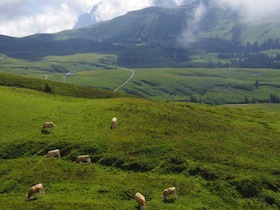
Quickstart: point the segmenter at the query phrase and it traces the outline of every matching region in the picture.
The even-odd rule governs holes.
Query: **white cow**
[[[146,210],[147,205],[146,204],[146,200],[144,196],[139,192],[138,191],[135,195],[135,199],[138,203],[140,206],[141,210]]]
[[[61,154],[59,149],[56,149],[52,150],[48,151],[48,152],[45,156],[46,158],[55,157],[57,156],[59,159],[61,156]]]
[[[115,129],[117,125],[117,119],[115,116],[113,119],[112,117],[111,124],[111,129]]]
[[[174,187],[171,187],[164,189],[162,196],[162,201],[163,201],[169,197],[169,196],[174,194],[175,196],[176,197],[177,197],[176,192],[176,188]]]
[[[44,122],[43,127],[42,125],[42,130],[52,130],[57,127],[56,126],[53,122],[52,122]]]
[[[57,126],[52,122],[45,122],[42,127],[41,130],[42,133],[45,134],[50,134]]]
[[[40,183],[38,184],[37,184],[33,186],[29,189],[28,194],[26,196],[26,201],[30,200],[31,196],[35,196],[35,198],[37,198],[37,194],[40,193],[43,198],[44,194],[44,188],[42,184]]]
[[[91,159],[89,155],[81,155],[77,156],[75,161],[76,163],[85,162],[91,163]]]

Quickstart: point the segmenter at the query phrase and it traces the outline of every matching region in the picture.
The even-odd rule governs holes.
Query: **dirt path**
[[[123,68],[123,70],[130,71],[131,72],[131,76],[122,84],[115,89],[114,92],[118,91],[119,89],[125,85],[133,78],[135,71],[130,69]]]

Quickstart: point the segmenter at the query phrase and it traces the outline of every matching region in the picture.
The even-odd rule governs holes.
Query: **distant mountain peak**
[[[99,3],[94,5],[93,6],[93,7],[90,13],[85,13],[79,16],[77,23],[74,25],[73,29],[75,29],[84,28],[92,25],[96,23],[97,23],[97,21],[95,17],[95,13],[98,8],[98,6],[101,4]]]
[[[85,13],[79,16],[79,18],[77,22],[73,28],[76,29],[80,28],[84,28],[92,25],[98,22],[100,22],[96,19],[96,15],[97,11],[102,4],[102,0],[100,2],[94,5],[90,13]],[[149,6],[163,7],[167,8],[174,7],[185,4],[188,4],[199,1],[200,0],[164,0],[166,1],[158,0],[153,0],[153,3]]]
[[[85,13],[81,15],[80,15],[78,20],[74,27],[73,28],[75,29],[84,28],[94,24],[97,22],[94,17],[92,17],[89,13]]]

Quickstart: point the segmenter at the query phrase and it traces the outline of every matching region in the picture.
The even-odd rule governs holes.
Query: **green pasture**
[[[279,83],[280,75],[279,70],[275,69],[251,69],[229,68],[166,68],[141,68],[133,69],[135,73],[134,77],[124,86],[118,91],[132,94],[143,97],[163,101],[187,101],[211,104],[236,104],[245,103],[247,99],[249,103],[264,102],[269,102],[270,95],[274,94],[279,97],[280,89]],[[37,61],[28,61],[7,57],[0,62],[0,71],[54,81],[90,87],[112,90],[118,87],[131,76],[131,72],[117,65],[117,56],[108,54],[108,55],[89,53],[64,56],[49,56]],[[216,54],[208,54],[203,53],[192,56],[192,62],[207,62],[216,59]],[[65,77],[66,73],[75,71],[75,75]],[[258,80],[259,85],[257,89],[255,85]]]
[[[226,69],[187,68],[186,68],[154,68],[150,69],[131,69],[135,71],[134,77],[125,85],[119,91],[151,99],[163,101],[186,101],[199,102],[213,104],[218,104],[245,103],[245,98],[249,99],[249,103],[264,102],[268,102],[271,94],[279,95],[280,91],[278,82],[280,78],[280,74],[278,70],[264,69],[234,69],[230,68]],[[48,79],[61,82],[64,81],[67,83],[91,87],[113,90],[123,83],[131,76],[131,72],[119,67],[119,68],[108,70],[77,71],[75,75],[66,77],[62,74],[49,74]],[[260,84],[258,88],[255,85],[257,81]]]
[[[116,62],[116,56],[108,54],[105,55],[93,53],[85,53],[83,54],[79,54],[63,56],[47,56],[40,60],[29,61],[21,59],[12,58],[2,54],[4,58],[0,63],[0,70],[9,73],[33,76],[37,77],[42,78],[44,74],[49,74],[58,73],[64,76],[67,72],[74,71],[90,70],[103,69],[108,69],[115,68]]]
[[[108,70],[104,70],[84,71],[80,72],[73,76],[66,77],[66,83],[75,84],[82,86],[93,87],[98,88],[102,87],[104,89],[114,90],[116,88],[124,82],[130,77],[131,73],[131,72],[118,68],[119,69]]]
[[[215,106],[178,102],[163,102],[138,98],[122,97],[103,99],[90,99],[69,97],[20,88],[0,86],[0,128],[1,132],[0,137],[0,193],[1,209],[140,209],[133,196],[138,190],[145,195],[149,209],[257,209],[276,209],[280,208],[279,150],[279,112],[247,107]],[[40,182],[44,184],[46,192],[45,197],[26,202],[25,195],[29,187]],[[178,199],[172,197],[166,202],[162,202],[160,198],[163,189],[170,186],[176,186],[178,191]],[[44,121],[53,121],[57,126],[53,133],[46,135],[42,134],[40,129]],[[93,164],[77,164],[73,162],[76,156],[82,154],[90,154]],[[62,159],[45,159],[44,156],[50,149],[61,149]],[[114,130],[110,130],[110,122],[113,116],[118,118],[118,127]]]
[[[127,92],[134,92],[144,97],[152,98],[162,100],[180,100],[189,101],[191,100],[190,95],[194,96],[197,102],[213,103],[217,104],[222,103],[243,103],[246,96],[251,102],[253,98],[261,100],[268,100],[270,93],[278,94],[279,92],[278,82],[280,74],[278,70],[260,69],[217,69],[189,68],[187,69],[162,68],[158,69],[135,69],[135,78],[123,88]],[[260,87],[256,89],[255,85],[256,81],[259,81]]]

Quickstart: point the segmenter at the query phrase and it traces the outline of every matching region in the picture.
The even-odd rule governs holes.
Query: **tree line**
[[[258,53],[227,53],[229,54],[223,53],[219,53],[218,55],[218,59],[227,59],[230,61],[230,65],[233,67],[248,68],[271,68],[276,69],[280,68],[280,53],[277,53],[276,56],[270,56],[264,53],[256,52]]]
[[[237,38],[233,38],[230,40],[226,40],[218,38],[210,38],[205,38],[200,40],[192,46],[198,49],[203,49],[208,52],[217,53],[218,55],[218,59],[225,59],[230,61],[226,64],[217,63],[212,67],[230,67],[253,68],[271,68],[276,69],[280,68],[280,52],[273,55],[269,55],[262,51],[269,50],[280,50],[280,39],[276,38],[277,39],[270,38],[261,43],[257,41],[253,43],[247,42],[246,44],[242,44]]]

